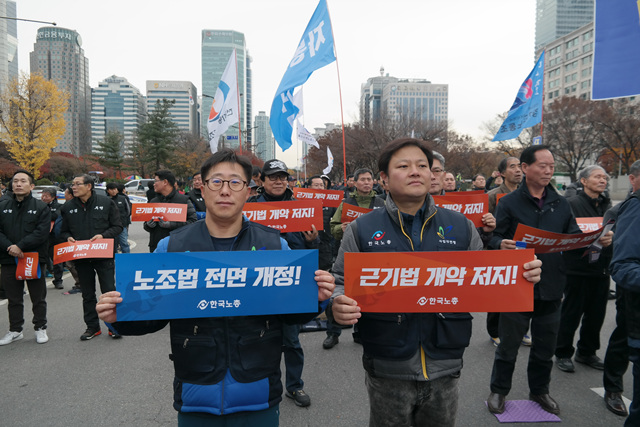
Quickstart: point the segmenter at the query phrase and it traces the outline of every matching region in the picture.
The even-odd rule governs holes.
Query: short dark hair
[[[155,172],[154,176],[159,176],[157,177],[161,180],[167,180],[170,186],[174,186],[176,181],[175,176],[170,170],[158,170],[160,171]]]
[[[501,175],[505,173],[507,168],[508,161],[511,159],[515,159],[519,161],[519,159],[513,156],[509,156],[501,160],[498,166],[498,171]]]
[[[351,178],[354,178],[354,174],[351,174],[347,175],[347,180]]]
[[[253,165],[252,168],[252,174],[251,172],[252,177],[260,176],[262,172],[261,168],[259,166]]]
[[[125,187],[123,183],[117,183],[117,188],[119,193],[124,193]]]
[[[405,147],[410,146],[414,146],[420,149],[427,156],[429,167],[431,168],[433,161],[433,155],[431,151],[427,146],[425,141],[412,138],[401,138],[390,142],[383,148],[378,161],[378,167],[379,171],[388,174],[388,169],[391,158],[396,152]]]
[[[357,181],[362,174],[369,173],[373,179],[374,177],[374,175],[370,168],[360,168],[354,172],[354,180],[356,180]]]
[[[485,178],[483,174],[476,174],[475,176],[474,174],[472,181],[476,181],[476,180],[479,176],[483,176],[481,177]]]
[[[201,175],[201,172],[199,171],[195,171],[197,172],[193,173],[192,178],[195,178],[195,176],[200,175]]]
[[[149,181],[147,184],[148,189],[152,189],[153,191],[154,187],[154,181]]]
[[[106,190],[115,189],[117,189],[118,188],[117,183],[113,182],[110,182],[106,184]]]
[[[22,170],[18,170],[13,174],[12,179],[13,181],[13,177],[20,173],[26,174],[28,176],[30,184],[35,184],[35,180],[34,175],[27,171],[28,170],[24,170],[20,169]]]
[[[531,145],[523,150],[520,157],[520,163],[524,163],[529,165],[535,163],[536,159],[535,152],[543,150],[547,150],[551,151],[550,147],[546,145]]]
[[[314,179],[321,179],[322,182],[325,187],[327,186],[323,178],[319,175],[313,175],[308,179],[307,184],[309,186],[311,186]]]
[[[218,151],[209,157],[203,164],[201,168],[201,174],[203,178],[207,177],[210,170],[215,166],[221,163],[234,163],[241,166],[245,175],[247,184],[251,181],[252,175],[252,166],[249,159],[244,156],[236,154],[233,150],[227,148]]]
[[[94,178],[90,175],[86,174],[77,174],[79,175],[75,175],[74,178],[82,178],[84,184],[89,185],[91,185],[91,190],[93,191],[95,187],[95,182]]]

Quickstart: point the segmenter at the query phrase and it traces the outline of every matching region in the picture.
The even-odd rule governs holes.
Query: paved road
[[[46,426],[57,427],[80,426],[124,426],[147,427],[176,425],[176,413],[172,407],[172,365],[167,356],[170,351],[168,329],[152,335],[112,340],[105,333],[88,342],[80,342],[79,337],[84,330],[80,294],[65,295],[50,286],[48,293],[49,343],[42,345],[36,344],[30,321],[31,302],[25,301],[26,318],[25,339],[0,348],[0,426]],[[282,426],[366,426],[368,422],[368,405],[361,362],[361,347],[352,341],[350,331],[346,330],[339,345],[328,351],[321,348],[324,332],[300,334],[306,356],[304,376],[306,391],[313,401],[309,408],[298,408],[286,397],[280,406]],[[623,419],[607,411],[601,398],[591,388],[602,387],[601,372],[577,364],[575,374],[563,373],[553,367],[551,392],[561,406],[561,418],[566,426],[622,426]],[[485,313],[476,313],[472,342],[465,354],[465,366],[460,382],[460,406],[458,412],[458,426],[499,426],[498,420],[485,409],[484,402],[489,392],[489,379],[495,348],[490,344],[484,328]],[[526,381],[526,361],[530,350],[522,346],[514,378],[514,386],[509,398],[525,400],[528,396]],[[130,229],[130,239],[136,243],[135,252],[146,252],[148,239],[140,224],[134,224]],[[601,336],[604,347],[614,326],[615,308],[611,300]],[[0,334],[9,330],[6,304],[0,307]],[[624,379],[628,389],[624,396],[631,398],[631,376],[629,371]],[[72,286],[72,277],[65,277],[64,285],[67,290]]]

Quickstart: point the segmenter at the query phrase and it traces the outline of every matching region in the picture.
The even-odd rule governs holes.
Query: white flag
[[[323,170],[323,174],[326,175],[328,175],[331,171],[333,166],[334,160],[334,159],[330,150],[328,146],[327,148],[328,166]]]
[[[208,136],[212,153],[217,152],[218,146],[218,138],[232,125],[238,123],[239,119],[239,107],[237,89],[236,49],[234,49],[219,83],[213,102],[209,116],[207,125],[208,131]]]
[[[315,139],[310,133],[302,124],[298,119],[297,122],[297,135],[298,139],[304,142],[308,145],[313,146],[319,149],[320,148],[318,143]]]

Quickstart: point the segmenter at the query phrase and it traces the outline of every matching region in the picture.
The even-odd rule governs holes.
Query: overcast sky
[[[339,67],[345,123],[357,121],[361,83],[378,74],[381,66],[393,77],[427,79],[434,83],[449,85],[449,119],[454,130],[481,139],[481,125],[510,107],[522,82],[534,66],[535,0],[328,0]],[[236,0],[222,1],[112,0],[105,2],[90,0],[20,0],[17,5],[19,18],[53,21],[60,27],[76,30],[82,37],[85,55],[89,60],[90,86],[114,74],[126,78],[146,96],[146,80],[185,80],[193,82],[201,94],[201,29],[235,30],[245,34],[247,48],[253,59],[253,112],[269,111],[277,87],[317,4],[317,0]],[[305,126],[312,131],[328,122],[339,123],[341,117],[336,63],[314,72],[304,87]],[[33,50],[37,29],[45,24],[18,22],[19,69],[29,72],[29,53]],[[293,155],[288,150],[285,160],[295,162]]]

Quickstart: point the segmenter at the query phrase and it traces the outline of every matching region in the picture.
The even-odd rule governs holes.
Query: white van
[[[129,181],[125,185],[125,189],[128,194],[145,194],[148,189],[148,183],[153,183],[155,179],[137,179]]]

